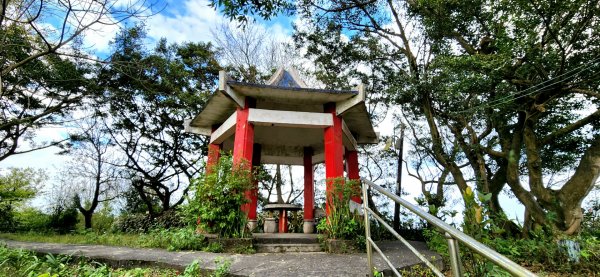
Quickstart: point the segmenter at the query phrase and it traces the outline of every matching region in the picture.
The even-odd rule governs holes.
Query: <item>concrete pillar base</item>
[[[265,233],[277,233],[278,231],[278,226],[275,218],[265,218],[264,223],[264,228],[263,226],[264,232]]]
[[[247,222],[247,226],[250,231],[250,232],[254,232],[258,225],[257,222],[257,220],[250,220]]]
[[[303,232],[306,234],[310,234],[314,233],[315,227],[314,220],[304,220],[303,228]]]

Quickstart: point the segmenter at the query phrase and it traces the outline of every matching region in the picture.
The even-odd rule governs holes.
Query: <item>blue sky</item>
[[[213,40],[210,29],[228,20],[223,15],[209,6],[209,0],[185,0],[183,1],[168,1],[157,4],[161,9],[159,13],[146,19],[145,23],[148,30],[148,35],[151,42],[164,37],[171,43],[176,42],[180,43],[185,41],[200,42],[209,42]],[[55,155],[57,148],[49,148],[31,153],[10,157],[2,162],[0,168],[18,167],[46,168],[50,176],[64,164],[67,157]],[[109,42],[124,24],[120,26],[102,26],[84,34],[84,43],[89,50],[99,57],[105,57],[109,51]],[[257,23],[270,33],[270,36],[283,40],[288,40],[292,34],[295,17],[279,16],[269,21],[258,19]],[[63,128],[43,128],[38,132],[37,141],[49,141],[64,138],[66,133]],[[405,170],[403,178],[405,183],[403,187],[407,188],[412,197],[420,195],[420,185],[412,178],[407,175]],[[514,207],[515,201],[504,198],[504,203],[510,203],[508,209],[508,216],[512,218],[517,216],[522,218],[522,208]],[[384,132],[391,129],[384,127],[377,131]],[[125,5],[130,0],[119,0]],[[134,23],[129,21],[126,25],[131,25]],[[28,144],[21,144],[26,148]]]

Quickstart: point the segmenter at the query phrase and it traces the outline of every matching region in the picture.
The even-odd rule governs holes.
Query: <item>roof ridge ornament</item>
[[[267,82],[266,84],[271,86],[286,87],[304,88],[308,88],[304,81],[300,77],[299,73],[296,69],[292,67],[288,69],[283,68],[285,67],[280,67],[272,76]]]

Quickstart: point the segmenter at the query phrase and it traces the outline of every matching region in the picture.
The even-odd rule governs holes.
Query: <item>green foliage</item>
[[[577,237],[567,237],[580,244],[581,251],[581,258],[579,263],[570,262],[564,249],[557,243],[557,234],[550,233],[553,229],[539,227],[531,232],[529,238],[525,239],[514,238],[505,235],[504,230],[496,222],[505,222],[504,218],[499,219],[491,214],[486,207],[485,203],[490,200],[489,196],[479,193],[474,193],[469,187],[463,195],[467,205],[464,212],[464,220],[462,227],[464,232],[510,259],[524,266],[540,271],[557,272],[567,274],[575,273],[586,274],[600,271],[600,242],[597,237],[584,234]],[[461,245],[461,259],[466,271],[472,276],[511,276],[488,260]],[[429,247],[443,256],[445,263],[449,263],[447,239],[441,233],[435,230],[426,229],[424,233]]]
[[[170,251],[189,250],[202,250],[206,245],[204,237],[190,228],[175,228],[171,229],[153,229],[146,233],[136,234],[117,234],[91,231],[87,230],[78,233],[68,234],[38,233],[38,232],[14,234],[2,234],[1,237],[7,239],[29,241],[72,244],[93,244],[119,246],[142,248],[159,248],[166,249]]]
[[[73,276],[99,277],[110,276],[136,277],[155,276],[177,276],[190,277],[205,276],[197,261],[191,264],[181,273],[172,269],[144,268],[134,268],[130,269],[116,268],[112,268],[103,263],[91,262],[81,259],[78,260],[69,256],[61,255],[53,255],[49,254],[42,257],[37,257],[34,253],[23,250],[11,249],[4,246],[0,246],[0,276],[29,277],[33,276],[44,277]],[[216,272],[209,276],[226,276],[229,274],[230,260],[218,260]]]
[[[155,218],[151,218],[149,215],[143,214],[123,214],[115,220],[110,229],[112,232],[135,233],[144,233],[154,229],[160,229],[181,228],[186,226],[184,219],[175,211],[171,210],[166,212]]]
[[[247,169],[247,161],[243,161],[240,165],[234,165],[232,159],[231,155],[223,155],[219,160],[217,165],[213,167],[211,173],[202,175],[198,178],[193,180],[190,190],[192,195],[188,199],[188,205],[182,208],[184,216],[189,219],[191,224],[196,223],[196,218],[199,222],[199,228],[205,232],[217,234],[223,238],[241,238],[249,235],[249,231],[246,226],[247,220],[247,215],[239,208],[248,201],[243,193],[253,187],[251,171]]]
[[[99,211],[94,214],[94,223],[92,227],[92,229],[98,232],[106,232],[110,231],[113,224],[115,220],[115,216],[112,213],[112,208],[111,208],[109,203],[105,201],[102,207]]]
[[[140,247],[161,248],[171,251],[186,250],[202,250],[205,246],[205,241],[203,236],[198,234],[192,228],[181,228],[179,229],[155,229],[150,231],[149,233],[140,235],[139,240]]]
[[[294,10],[295,5],[294,5],[293,1],[285,0],[254,1],[242,0],[224,1],[211,0],[211,6],[216,9],[220,9],[223,14],[230,19],[245,23],[248,19],[247,15],[257,15],[267,20],[281,13],[291,14]]]
[[[31,168],[9,168],[7,173],[0,174],[0,231],[13,231],[17,226],[17,221],[15,218],[15,210],[23,201],[33,198],[37,194],[39,186],[46,177],[45,172],[41,170],[35,170]]]
[[[317,226],[318,231],[326,234],[328,238],[332,239],[349,240],[355,241],[359,247],[364,248],[365,242],[363,217],[359,215],[357,211],[351,212],[349,202],[352,196],[360,195],[360,186],[358,182],[354,180],[348,180],[341,178],[327,180],[328,184],[332,189],[326,194],[330,204],[329,206],[330,212],[328,217],[322,219]]]
[[[214,80],[218,79],[218,72],[221,68],[216,59],[214,49],[210,43],[197,43],[169,44],[163,39],[159,40],[153,49],[146,49],[146,29],[140,24],[118,33],[112,44],[114,50],[109,57],[112,66],[102,68],[99,74],[100,83],[105,90],[105,97],[98,100],[99,104],[108,104],[111,126],[107,131],[115,138],[114,142],[119,149],[127,154],[127,167],[132,177],[132,184],[140,195],[151,218],[184,202],[185,193],[181,195],[174,192],[186,188],[192,177],[199,173],[201,168],[197,162],[206,148],[206,140],[199,139],[196,135],[185,132],[183,128],[184,120],[195,116],[203,107],[215,86]],[[137,157],[144,157],[141,163]],[[160,205],[154,205],[156,199]],[[171,199],[176,195],[178,199]]]
[[[231,262],[231,260],[218,257],[220,258],[215,259],[215,263],[217,264],[217,267],[215,271],[213,276],[218,277],[228,276],[230,272]]]
[[[35,208],[29,207],[25,207],[15,212],[15,220],[17,224],[16,227],[16,231],[25,232],[47,232],[50,220],[50,216],[39,210]]]
[[[65,207],[61,205],[58,205],[54,207],[50,215],[50,218],[48,223],[48,227],[52,230],[59,233],[66,233],[71,232],[75,230],[79,219],[78,216],[79,214],[75,202],[70,205]]]

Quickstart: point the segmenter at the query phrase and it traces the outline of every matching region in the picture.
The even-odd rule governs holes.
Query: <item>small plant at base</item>
[[[223,246],[221,243],[217,242],[211,242],[213,243],[209,243],[203,250],[203,251],[215,253],[219,253],[223,252]]]
[[[229,259],[222,258],[221,256],[214,260],[217,265],[216,269],[213,275],[211,276],[218,277],[228,276],[230,272],[231,262]]]
[[[360,187],[358,182],[353,180],[347,180],[340,178],[327,180],[328,184],[332,189],[327,194],[327,198],[329,202],[329,215],[321,220],[317,226],[317,231],[325,233],[330,239],[353,240],[361,249],[365,246],[364,229],[364,224],[362,218],[357,211],[351,211],[350,206],[351,196],[360,195]]]
[[[247,161],[243,161],[234,166],[231,155],[225,155],[219,159],[218,164],[212,168],[211,172],[193,180],[190,191],[193,196],[188,198],[189,204],[184,207],[182,211],[190,221],[196,223],[196,219],[198,219],[199,228],[205,232],[217,234],[223,238],[236,238],[247,237],[249,233],[246,226],[247,220],[247,215],[239,208],[248,202],[244,193],[253,187],[252,176]]]

